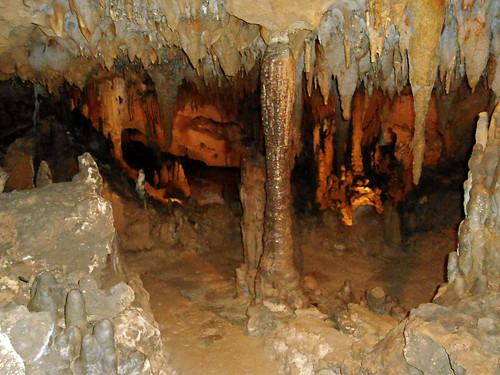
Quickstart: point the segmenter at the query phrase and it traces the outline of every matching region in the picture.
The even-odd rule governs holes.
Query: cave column
[[[293,108],[295,88],[295,65],[292,52],[287,42],[278,41],[270,43],[267,48],[262,62],[261,79],[261,102],[266,152],[266,159],[267,179],[265,187],[266,191],[266,204],[264,218],[263,252],[256,280],[256,302],[266,301],[274,303],[285,304],[294,308],[303,307],[305,299],[302,291],[300,275],[293,261],[294,245],[292,234],[292,200],[290,179],[292,162],[291,144],[292,128],[291,120]]]
[[[358,176],[363,175],[364,166],[363,165],[362,145],[363,131],[363,121],[365,105],[365,98],[363,94],[358,94],[354,96],[354,109],[352,115],[352,139],[351,162],[353,173]]]

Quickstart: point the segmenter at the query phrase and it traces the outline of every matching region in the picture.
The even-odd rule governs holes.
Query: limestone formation
[[[36,176],[35,182],[35,186],[38,188],[46,186],[51,184],[52,182],[52,175],[49,167],[47,163],[48,162],[42,161],[38,169]]]
[[[134,299],[134,293],[131,287],[123,282],[114,285],[105,291],[99,290],[97,283],[92,277],[83,277],[78,284],[80,289],[81,289],[87,313],[90,314],[110,319],[118,315],[123,311],[128,308]]]
[[[2,193],[4,189],[5,184],[9,176],[6,171],[2,168],[0,166],[0,193]]]
[[[22,305],[9,305],[0,309],[0,341],[1,355],[5,362],[0,363],[0,368],[9,370],[8,374],[27,374],[31,375],[52,374],[118,374],[128,375],[137,374],[145,375],[167,374],[166,361],[156,321],[146,317],[142,309],[130,308],[130,301],[117,310],[117,296],[121,298],[120,289],[124,284],[120,283],[110,288],[106,296],[96,288],[89,277],[82,279],[80,285],[90,303],[92,315],[87,315],[82,291],[75,286],[57,282],[51,273],[45,272],[37,277],[32,287],[33,296],[29,304],[32,312]],[[51,311],[60,295],[64,295],[65,306],[62,312],[62,319]],[[95,306],[95,301],[99,301],[100,306]],[[105,319],[107,316],[114,320]],[[138,294],[141,290],[136,288]],[[41,291],[45,297],[40,296]]]
[[[362,369],[367,374],[385,374],[388,367],[396,369],[399,374],[433,373],[450,373],[495,374],[499,370],[498,333],[494,316],[498,316],[499,312],[498,304],[494,303],[498,298],[498,252],[495,246],[498,229],[495,212],[498,183],[498,154],[499,149],[497,123],[500,109],[497,105],[489,125],[486,113],[480,114],[477,126],[476,141],[469,163],[469,178],[464,185],[464,204],[466,216],[460,225],[458,251],[450,253],[447,265],[448,283],[441,286],[432,303],[422,305],[411,311],[408,317],[400,323],[398,327],[377,344],[363,362]]]
[[[84,301],[82,292],[78,289],[73,289],[68,292],[67,297],[65,308],[65,321],[66,327],[77,327],[83,335],[87,330],[87,315]]]
[[[326,103],[336,87],[344,119],[350,119],[353,92],[362,84],[371,95],[377,88],[392,97],[410,83],[413,91],[416,119],[413,139],[413,181],[419,181],[424,154],[426,117],[430,97],[437,75],[448,93],[459,77],[466,77],[473,91],[481,79],[495,91],[498,102],[500,77],[498,24],[500,4],[494,0],[461,2],[397,0],[385,1],[359,1],[319,0],[307,3],[295,1],[291,4],[284,2],[234,0],[223,2],[219,0],[199,1],[160,0],[155,2],[121,0],[116,2],[102,0],[98,2],[60,0],[49,4],[34,0],[25,4],[11,3],[3,8],[0,45],[0,79],[5,80],[16,76],[48,87],[51,93],[66,82],[88,92],[96,85],[87,79],[91,77],[103,77],[97,100],[114,120],[102,122],[102,130],[112,141],[118,156],[121,152],[117,118],[126,119],[128,109],[123,67],[141,67],[153,80],[156,92],[141,104],[140,97],[132,107],[143,106],[143,113],[159,112],[160,121],[145,119],[156,129],[152,134],[143,133],[165,151],[170,148],[180,90],[183,80],[199,88],[203,86],[220,87],[228,81],[238,86],[242,74],[251,77],[253,68],[258,67],[272,34],[288,35],[297,65],[297,78],[305,73],[307,91],[310,95],[313,86],[318,85]],[[300,93],[301,79],[296,82],[296,92]],[[87,101],[86,106],[97,104]]]
[[[469,164],[469,178],[464,184],[464,207],[466,216],[459,229],[459,243],[458,248],[460,273],[473,280],[482,275],[496,277],[500,276],[500,260],[496,245],[500,239],[500,224],[496,210],[500,203],[498,182],[500,178],[499,160],[500,152],[500,105],[497,105],[489,124],[486,113],[481,113],[477,124],[476,141]]]
[[[119,349],[118,354],[118,366],[128,366],[131,359],[135,362],[134,366],[144,371],[150,368],[151,373],[162,375],[169,372],[169,366],[167,360],[166,353],[164,353],[158,325],[154,319],[151,311],[149,314],[141,308],[133,307],[124,311],[113,319],[113,324],[116,332],[115,337],[116,343]],[[149,308],[149,300],[147,302],[147,308]],[[147,359],[143,356],[147,353]]]
[[[110,205],[99,194],[102,189],[102,179],[94,160],[87,154],[80,157],[80,174],[74,177],[73,182],[51,184],[40,189],[2,194],[1,216],[2,234],[1,241],[2,261],[0,272],[2,287],[0,310],[0,373],[36,375],[49,374],[68,375],[77,374],[164,375],[170,372],[159,335],[158,327],[151,314],[146,318],[149,306],[144,289],[138,286],[138,281],[133,281],[134,289],[122,282],[125,276],[115,241],[116,236]],[[98,280],[116,281],[105,289],[92,278],[98,275]],[[34,218],[34,222],[22,219],[24,215]],[[130,306],[134,300],[140,308]],[[138,338],[131,345],[130,337]],[[25,245],[30,251],[29,256],[25,252]],[[92,252],[84,246],[91,246]],[[120,324],[120,317],[126,320]],[[37,270],[44,270],[37,275]],[[28,280],[33,280],[31,287]]]
[[[0,333],[0,369],[2,373],[14,375],[25,375],[25,366],[22,359],[12,346],[12,345],[7,335]]]
[[[260,262],[256,283],[256,292],[257,300],[270,300],[276,303],[283,303],[290,306],[301,307],[304,302],[301,287],[300,275],[293,261],[294,244],[292,234],[292,208],[290,179],[291,175],[291,153],[290,149],[291,135],[291,118],[294,99],[295,65],[292,53],[287,43],[277,41],[268,46],[263,63],[262,78],[262,117],[265,136],[267,177],[266,184],[266,204],[264,216],[264,223],[263,252]]]
[[[245,157],[242,162],[241,174],[240,197],[243,210],[243,216],[241,222],[241,228],[244,256],[244,264],[236,270],[237,280],[238,285],[237,290],[238,294],[247,298],[255,298],[255,278],[263,252],[264,210],[265,212],[266,193],[264,187],[266,179],[266,171],[264,158],[258,154],[253,154]]]
[[[75,374],[79,375],[90,374],[94,374],[113,375],[117,374],[117,361],[115,349],[112,323],[108,320],[103,320],[94,324],[92,331],[83,337],[80,356],[76,360],[72,367]]]
[[[99,194],[102,187],[102,179],[95,163],[88,153],[80,158],[80,173],[75,176],[72,182],[53,184],[45,187],[42,191],[28,190],[1,195],[0,206],[1,228],[9,238],[6,244],[2,242],[1,249],[10,253],[10,262],[20,261],[29,255],[36,273],[48,268],[73,274],[75,282],[85,274],[90,272],[97,277],[105,270],[108,256],[115,257],[116,249],[114,245],[115,237],[111,207]],[[6,229],[12,225],[18,228],[15,233]],[[59,252],[52,249],[65,249]]]
[[[192,191],[187,158],[215,167],[241,168],[244,264],[236,270],[237,295],[256,303],[248,308],[248,333],[265,338],[286,374],[499,374],[499,346],[500,218],[500,104],[493,110],[500,100],[500,1],[496,0],[202,0],[28,0],[1,2],[0,9],[0,81],[4,81],[0,95],[21,82],[29,89],[23,108],[0,125],[0,274],[0,373],[27,374],[157,375],[169,371],[160,336],[139,281],[126,283],[114,221],[122,220],[123,241],[131,251],[178,245],[196,252],[206,245],[201,239],[225,235],[223,230],[212,233],[171,203],[186,204]],[[432,302],[407,312],[381,288],[370,288],[365,301],[357,304],[350,282],[330,296],[310,274],[303,291],[300,273],[294,263],[293,202],[300,211],[337,209],[347,225],[345,255],[354,248],[366,258],[380,254],[403,257],[400,222],[415,221],[412,230],[420,227],[418,212],[399,219],[397,206],[420,181],[433,183],[429,175],[444,161],[456,166],[467,157],[472,119],[481,110],[464,193],[465,218],[460,225],[457,250],[450,253],[446,264],[447,280]],[[136,200],[121,201],[105,186],[94,159],[87,153],[79,158],[80,171],[70,183],[50,183],[59,180],[54,163],[41,152],[43,101],[53,94],[88,119],[103,142],[94,142],[90,150],[106,146],[115,160],[105,163],[109,174],[115,174],[114,161],[136,185],[140,200],[155,199],[173,218],[164,223],[153,206],[127,217],[123,211]],[[291,175],[295,163],[311,186],[292,192]],[[266,166],[240,158],[265,149]],[[317,251],[338,250],[327,237]],[[0,97],[0,114],[9,112],[4,99]],[[224,203],[221,194],[203,203]],[[116,213],[101,194],[114,198]],[[19,120],[27,116],[29,130]],[[306,295],[315,307],[306,307]]]

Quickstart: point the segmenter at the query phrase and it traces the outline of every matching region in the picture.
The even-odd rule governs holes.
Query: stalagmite
[[[52,179],[52,174],[50,168],[47,163],[46,161],[42,160],[36,174],[35,182],[35,186],[38,188],[46,186],[52,184],[53,180]]]
[[[464,186],[464,199],[465,217],[459,228],[459,240],[458,249],[460,274],[466,276],[472,283],[482,275],[500,277],[500,256],[498,250],[498,244],[500,240],[500,219],[497,211],[500,203],[500,103],[495,109],[488,128],[488,118],[486,113],[481,113],[478,121],[476,133],[476,143],[469,164],[469,177]]]
[[[411,0],[409,8],[409,17],[411,34],[408,53],[410,68],[409,75],[414,98],[415,118],[415,122],[414,137],[412,142],[413,158],[413,184],[419,184],[424,156],[425,144],[425,121],[429,102],[433,89],[439,61],[439,56],[437,53],[438,46],[445,14],[445,4],[444,0]]]
[[[266,190],[267,194],[264,223],[264,247],[256,281],[256,300],[288,305],[297,308],[303,306],[304,300],[299,273],[293,261],[294,245],[292,234],[292,202],[290,178],[291,174],[291,119],[294,101],[295,83],[295,65],[292,53],[287,43],[279,41],[274,41],[267,48],[262,62],[261,81],[262,86],[261,90],[262,118],[265,138],[267,175]]]
[[[261,155],[256,153],[251,155],[247,155],[243,157],[241,168],[241,183],[239,191],[240,195],[240,199],[243,210],[241,222],[241,229],[244,258],[244,264],[236,270],[237,295],[246,299],[251,299],[255,298],[255,278],[263,250],[264,210],[265,212],[266,193],[264,188],[266,177],[265,158]]]
[[[315,89],[310,98],[311,108],[314,120],[313,141],[313,147],[314,155],[317,167],[317,185],[315,197],[320,209],[323,210],[330,206],[330,199],[331,179],[334,167],[334,137],[336,134],[336,125],[333,119],[335,111],[335,100],[333,95],[325,106],[323,103],[322,95]]]

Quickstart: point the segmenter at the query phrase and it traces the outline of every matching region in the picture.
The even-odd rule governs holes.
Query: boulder
[[[417,375],[425,374],[434,375],[462,374],[475,375],[497,375],[500,370],[500,353],[498,347],[498,330],[495,318],[499,312],[497,307],[495,311],[490,311],[492,305],[483,300],[482,306],[490,306],[488,312],[483,312],[484,317],[479,317],[476,310],[469,308],[465,311],[459,311],[454,307],[447,307],[433,303],[424,304],[411,311],[409,317],[404,320],[383,339],[376,344],[373,350],[363,359],[362,370],[364,374],[382,375],[386,374]],[[474,301],[468,301],[467,306],[475,306]]]
[[[31,263],[32,271],[36,272],[49,269],[54,273],[73,275],[72,279],[76,281],[88,273],[98,279],[102,276],[107,266],[108,256],[116,256],[116,234],[114,229],[111,205],[100,196],[102,180],[95,162],[88,153],[79,157],[80,173],[76,175],[72,182],[52,184],[39,189],[0,194],[0,251],[3,269],[15,263]]]

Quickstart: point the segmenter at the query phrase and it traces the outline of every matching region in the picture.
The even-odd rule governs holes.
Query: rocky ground
[[[204,194],[212,197],[213,203],[202,204],[206,199],[195,194],[188,204],[165,210],[150,205],[145,211],[139,202],[126,202],[114,193],[109,196],[120,215],[115,221],[124,244],[126,265],[134,272],[140,274],[151,296],[152,307],[161,329],[164,345],[170,354],[173,366],[182,374],[286,373],[293,368],[292,373],[303,374],[315,373],[330,374],[335,366],[342,368],[341,358],[350,358],[345,374],[360,370],[362,356],[399,323],[409,309],[431,301],[437,288],[445,279],[445,262],[448,253],[456,248],[457,225],[460,220],[460,194],[452,191],[438,192],[426,200],[435,206],[421,208],[420,216],[413,218],[414,233],[401,239],[400,247],[389,249],[383,245],[384,218],[369,210],[351,227],[345,227],[334,212],[301,215],[296,218],[295,237],[300,249],[305,287],[316,308],[302,311],[298,319],[292,319],[293,313],[289,312],[277,319],[266,309],[259,311],[249,310],[245,301],[235,298],[235,270],[243,261],[239,221],[241,210],[234,198],[223,193],[224,187],[198,177],[198,184],[205,185]],[[366,292],[378,287],[389,297],[383,303],[387,308],[383,314],[377,314],[367,307]],[[339,293],[347,280],[353,293],[342,303],[338,303]],[[347,327],[342,334],[338,329],[344,312],[355,326],[351,332]],[[272,334],[262,337],[274,328]]]
[[[38,188],[1,195],[0,222],[2,228],[2,287],[0,312],[7,323],[0,325],[1,343],[10,355],[8,364],[20,374],[39,375],[48,368],[76,373],[108,374],[106,366],[116,360],[119,375],[140,374],[265,374],[378,374],[446,374],[453,373],[496,374],[498,367],[498,293],[464,296],[461,304],[449,303],[449,293],[442,292],[440,305],[431,302],[439,285],[445,283],[447,255],[457,248],[457,228],[462,216],[462,193],[448,187],[416,194],[397,210],[386,202],[382,216],[369,206],[357,209],[352,227],[345,226],[334,211],[297,210],[294,226],[298,265],[302,272],[305,291],[311,303],[308,308],[294,311],[269,304],[252,306],[243,298],[235,298],[235,270],[244,262],[240,225],[242,211],[237,190],[238,170],[197,171],[188,175],[192,198],[180,204],[159,205],[151,199],[141,200],[130,183],[110,164],[103,163],[100,168],[105,181],[91,169],[70,183],[53,184],[40,166],[36,180]],[[87,306],[86,344],[74,350],[60,344],[72,340],[65,312],[67,294],[73,287],[80,291]],[[47,315],[46,343],[21,351],[23,340],[13,340],[12,325],[28,328],[40,325],[33,315],[55,310],[55,316]],[[113,323],[116,351],[106,358],[111,342],[96,339],[110,336],[106,321]],[[48,268],[53,276],[41,283],[35,276]],[[144,340],[131,339],[139,332],[146,332]],[[95,360],[87,356],[86,352],[97,352]],[[33,253],[41,258],[33,260],[28,255]],[[58,199],[65,203],[51,204]]]

